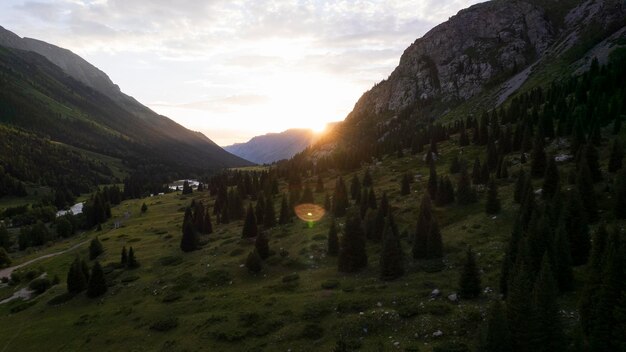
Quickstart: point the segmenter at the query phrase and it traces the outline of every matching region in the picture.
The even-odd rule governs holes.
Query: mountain
[[[313,143],[315,138],[314,132],[309,129],[291,129],[278,133],[269,133],[261,136],[257,136],[244,143],[238,143],[224,147],[225,150],[244,159],[260,164],[271,163],[280,160],[289,158],[302,151]]]
[[[431,30],[408,47],[401,56],[399,64],[389,76],[362,95],[351,112],[336,132],[337,138],[328,140],[332,148],[339,146],[367,148],[373,140],[385,139],[393,129],[408,121],[414,126],[427,124],[435,120],[448,121],[499,106],[520,91],[547,84],[551,80],[588,67],[592,57],[597,57],[604,64],[609,53],[618,47],[623,46],[626,35],[626,3],[618,0],[559,1],[553,0],[537,0],[515,1],[494,0],[469,7]]]
[[[0,117],[0,122],[21,128],[69,145],[110,156],[118,157],[132,163],[144,160],[166,164],[175,168],[180,166],[195,169],[216,169],[226,167],[250,165],[250,163],[225,151],[200,133],[189,130],[166,117],[158,114],[121,92],[105,73],[70,51],[38,40],[20,37],[0,26],[0,70],[3,87],[0,100],[4,113]]]

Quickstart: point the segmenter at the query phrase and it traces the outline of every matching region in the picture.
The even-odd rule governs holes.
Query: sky
[[[249,140],[252,136],[299,127],[322,130],[328,122],[343,120],[363,93],[390,74],[397,65],[403,51],[419,37],[460,10],[480,1],[470,0],[342,0],[335,1],[196,0],[0,0],[0,25],[23,37],[35,38],[72,50],[105,72],[125,92],[157,112],[173,119],[186,127],[203,133],[221,146]]]

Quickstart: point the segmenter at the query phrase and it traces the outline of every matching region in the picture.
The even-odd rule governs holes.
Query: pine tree
[[[67,289],[68,293],[72,294],[76,294],[81,292],[87,288],[87,279],[81,265],[80,259],[77,256],[72,263],[68,272],[67,279]]]
[[[337,179],[336,183],[333,198],[333,213],[335,217],[340,217],[344,216],[349,205],[348,198],[347,190],[344,182],[341,176]]]
[[[258,233],[257,221],[251,204],[249,204],[245,220],[242,231],[242,238],[249,238],[256,237]]]
[[[245,265],[248,270],[253,273],[257,273],[261,271],[262,269],[262,260],[259,254],[256,250],[253,250],[248,256],[246,260]]]
[[[12,262],[5,248],[0,246],[0,268],[10,267],[8,266],[10,266]]]
[[[0,247],[1,247],[8,250],[10,248],[11,244],[11,243],[8,231],[4,223],[0,223]],[[57,230],[59,225],[57,222]],[[63,218],[63,220],[67,220]]]
[[[373,182],[372,177],[369,171],[369,169],[366,169],[363,179],[362,185],[364,188],[368,188],[373,186]]]
[[[90,276],[90,272],[89,267],[84,259],[81,259],[80,262],[80,271],[81,269],[85,278],[85,282],[86,284],[89,280]]]
[[[409,195],[410,193],[410,177],[409,175],[405,173],[402,178],[401,183],[401,187],[400,194],[404,196],[405,195]]]
[[[541,269],[534,285],[531,317],[532,315],[532,331],[531,335],[532,351],[543,351],[547,352],[558,351],[566,351],[565,335],[564,334],[559,314],[559,309],[556,300],[558,290],[552,272],[547,253],[543,258],[541,265]]]
[[[145,202],[144,202],[141,207],[141,212],[142,214],[147,212],[148,208]]]
[[[268,196],[266,200],[265,209],[263,217],[263,224],[266,228],[270,228],[276,226],[276,219],[273,200],[272,196]]]
[[[182,231],[183,232],[180,245],[181,250],[185,252],[189,252],[198,249],[199,245],[198,237],[196,231],[194,227],[191,209],[190,207],[187,207],[184,218],[183,222]]]
[[[551,199],[554,195],[559,189],[559,181],[560,183],[559,171],[554,157],[550,157],[548,160],[548,163],[544,177],[544,180],[542,190],[542,197],[545,199]]]
[[[327,252],[329,256],[337,256],[339,252],[339,243],[337,227],[336,222],[334,218],[332,218],[328,234],[328,237]]]
[[[532,302],[530,292],[532,292],[531,276],[528,270],[528,267],[525,261],[526,256],[523,249],[525,246],[522,240],[520,244],[520,249],[517,255],[517,259],[508,285],[507,294],[507,318],[511,333],[514,351],[530,351],[531,322],[528,316],[532,308]]]
[[[488,315],[485,329],[483,330],[477,351],[484,352],[512,352],[512,346],[511,335],[503,306],[497,299],[491,306]]]
[[[570,191],[560,218],[560,226],[564,227],[567,234],[571,250],[572,265],[576,266],[586,264],[589,255],[591,245],[590,241],[588,225],[585,211],[582,204],[582,201],[576,189]]]
[[[126,267],[128,261],[128,257],[125,245],[122,249],[121,254],[120,264],[124,267]]]
[[[590,172],[591,178],[595,184],[603,179],[603,178],[599,163],[599,157],[597,149],[589,142],[585,147],[583,151],[584,155],[584,159],[588,166]]]
[[[350,187],[351,199],[356,201],[360,197],[361,193],[361,183],[359,179],[357,174],[355,174],[352,179]]]
[[[139,267],[140,266],[135,256],[134,250],[132,246],[129,249],[128,253],[127,264],[127,268],[130,269],[134,269]]]
[[[489,185],[486,204],[485,209],[486,213],[491,215],[498,214],[501,208],[500,201],[498,197],[498,190],[496,185],[495,180],[491,179]]]
[[[386,191],[385,193],[384,191],[380,201],[380,202],[379,210],[381,211],[383,216],[385,217],[388,215],[389,211],[389,203],[387,195]]]
[[[459,282],[459,292],[461,297],[470,299],[475,298],[479,296],[481,292],[481,285],[480,274],[476,262],[474,254],[471,248],[472,247],[468,247],[465,260],[460,277]]]
[[[209,234],[213,233],[213,227],[210,213],[208,208],[207,208],[205,213],[203,226],[202,228],[202,232],[205,234]]]
[[[441,234],[439,228],[437,221],[433,219],[431,222],[430,227],[428,234],[426,248],[427,248],[426,259],[438,259],[443,257],[443,246]]]
[[[190,185],[189,184],[188,180],[185,180],[183,184],[182,195],[191,194],[193,191]]]
[[[346,221],[345,230],[340,242],[340,248],[338,262],[338,271],[349,273],[358,271],[367,266],[366,240],[363,231],[359,214],[351,211]]]
[[[576,180],[576,185],[587,215],[587,219],[591,224],[598,220],[598,214],[596,197],[593,183],[590,171],[587,163],[583,159],[579,164],[579,168]]]
[[[526,183],[526,176],[524,170],[525,169],[521,169],[518,175],[518,176],[517,180],[515,184],[514,195],[514,201],[517,203],[521,203],[524,193],[525,195],[524,188],[524,187]]]
[[[416,230],[413,236],[413,243],[412,254],[414,259],[425,259],[427,256],[427,240],[432,221],[433,221],[431,200],[427,192],[423,194],[417,218]]]
[[[371,209],[377,209],[377,199],[376,194],[373,187],[369,189],[368,196],[368,208]]]
[[[482,169],[481,165],[480,160],[479,158],[476,158],[474,164],[472,174],[472,182],[477,185],[479,184],[483,184],[484,182],[482,178]]]
[[[396,224],[395,223],[392,214],[389,214],[383,238],[383,245],[380,260],[380,278],[383,280],[388,281],[396,279],[404,274],[404,254],[401,245]]]
[[[572,290],[574,285],[574,281],[572,267],[572,261],[570,245],[568,238],[567,230],[564,224],[559,224],[556,231],[553,250],[554,274],[558,287],[561,292],[564,292]]]
[[[98,238],[97,236],[96,238],[92,239],[90,243],[89,250],[89,254],[90,260],[94,260],[95,259],[101,254],[104,252],[103,247],[101,243]]]
[[[260,232],[257,236],[255,242],[255,247],[256,251],[261,258],[263,260],[269,257],[270,252],[269,247],[269,242],[264,232]]]
[[[257,197],[257,201],[255,207],[255,213],[257,221],[257,224],[263,224],[264,220],[265,210],[266,210],[265,197],[261,191],[260,193]]]
[[[623,148],[618,138],[614,139],[612,146],[609,159],[608,170],[610,173],[614,173],[621,169],[623,164],[624,153]]]
[[[282,225],[286,224],[290,222],[291,222],[291,213],[287,199],[286,195],[283,195],[281,202],[281,205],[279,217],[279,224]]]
[[[105,278],[103,270],[98,261],[96,261],[92,269],[87,288],[87,296],[91,298],[95,298],[101,296],[107,291],[107,287]]]

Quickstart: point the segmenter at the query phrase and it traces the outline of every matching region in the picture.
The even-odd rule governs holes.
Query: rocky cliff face
[[[509,1],[496,0],[475,5],[461,12],[434,28],[407,48],[401,58],[398,66],[387,79],[379,83],[361,97],[346,120],[347,125],[364,118],[379,115],[393,116],[405,109],[420,114],[419,107],[429,103],[435,103],[447,108],[455,106],[481,93],[486,88],[496,86],[526,69],[543,57],[554,51],[556,45],[568,40],[567,49],[582,37],[586,27],[608,28],[616,23],[623,25],[626,7],[622,0],[588,0],[576,4],[566,1],[541,0]],[[561,11],[560,19],[553,14]],[[527,77],[530,71],[521,76]]]

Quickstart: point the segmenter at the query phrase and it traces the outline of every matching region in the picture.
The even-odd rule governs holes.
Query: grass
[[[248,351],[277,350],[308,351],[331,350],[340,337],[349,345],[367,350],[410,350],[431,351],[433,346],[451,341],[473,344],[490,300],[497,297],[500,263],[517,208],[512,201],[513,179],[499,181],[503,211],[497,218],[484,214],[484,193],[480,193],[481,202],[468,206],[452,205],[435,209],[442,228],[445,256],[442,266],[428,271],[428,265],[410,260],[410,244],[403,237],[407,274],[395,281],[383,282],[378,279],[379,244],[368,243],[369,266],[358,274],[338,274],[336,258],[326,256],[326,236],[330,222],[328,216],[311,228],[299,221],[272,229],[269,235],[271,249],[276,253],[266,260],[261,274],[251,275],[242,265],[253,246],[252,242],[241,239],[242,221],[215,226],[215,232],[205,237],[206,245],[197,252],[182,253],[179,247],[184,207],[194,199],[208,200],[208,191],[185,196],[175,193],[124,202],[113,209],[113,218],[122,218],[127,209],[133,215],[117,230],[108,222],[101,233],[90,231],[70,240],[15,259],[16,263],[67,248],[76,243],[98,236],[106,251],[97,259],[104,265],[118,262],[122,246],[133,246],[141,267],[134,270],[111,269],[107,276],[111,286],[104,297],[92,300],[81,294],[64,303],[66,273],[76,254],[87,258],[87,246],[33,265],[46,271],[50,277],[59,276],[62,282],[24,306],[22,302],[0,305],[0,350],[81,350],[176,351],[205,349]],[[420,197],[426,188],[428,169],[419,156],[389,156],[370,166],[378,198],[386,190],[401,233],[412,233]],[[474,248],[482,275],[483,287],[491,290],[476,300],[452,302],[446,296],[456,292],[460,266],[467,244]],[[438,172],[446,175],[450,158],[460,150],[452,141],[438,146],[443,157],[438,163]],[[423,176],[413,184],[410,196],[399,194],[401,174],[409,172]],[[563,309],[570,312],[575,306],[575,293],[562,298]],[[479,147],[464,147],[464,157],[471,162],[479,152]],[[326,191],[331,192],[337,174],[328,174],[324,176]],[[0,288],[0,297],[11,294],[15,287]],[[431,300],[431,291],[436,288],[442,292],[440,297]],[[323,204],[324,193],[316,193],[316,202]],[[140,206],[146,202],[148,212],[141,215]],[[439,330],[444,334],[439,337],[432,335]],[[343,177],[349,183],[352,173]],[[306,180],[314,186],[316,178]],[[278,195],[273,203],[281,204]],[[339,219],[340,227],[346,219]]]

